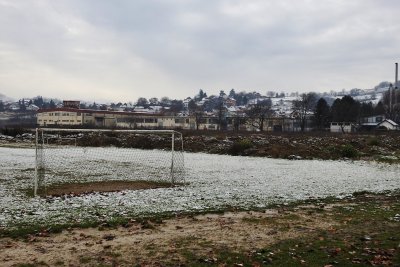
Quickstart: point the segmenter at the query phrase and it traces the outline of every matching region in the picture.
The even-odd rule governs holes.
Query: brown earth
[[[349,158],[367,160],[378,160],[399,162],[400,156],[400,132],[392,132],[352,134],[339,134],[322,132],[300,133],[240,133],[236,134],[232,133],[213,133],[201,134],[197,132],[184,133],[184,145],[185,151],[250,156],[266,157],[290,159],[328,159],[333,160],[345,158]]]
[[[356,193],[351,197],[339,200],[331,199],[308,201],[294,205],[281,205],[261,211],[233,211],[216,214],[194,215],[178,215],[169,219],[158,217],[126,221],[118,227],[112,227],[108,224],[86,229],[68,228],[59,233],[53,233],[43,230],[30,235],[23,235],[19,238],[0,237],[0,266],[30,267],[37,266],[264,266],[400,266],[400,191],[380,194]]]
[[[323,132],[291,133],[255,132],[239,132],[199,131],[182,131],[184,139],[184,150],[190,152],[202,152],[216,154],[223,154],[292,159],[326,159],[333,160],[345,158],[394,162],[400,163],[400,131],[386,132],[372,132],[348,134]],[[104,146],[127,147],[146,149],[170,149],[171,141],[169,136],[122,134],[109,133],[109,136],[102,134],[95,134],[78,138],[76,144],[80,146]],[[30,147],[34,145],[33,139],[15,138],[11,140],[0,140],[0,146],[25,147]]]
[[[136,190],[151,189],[171,187],[172,185],[166,182],[162,183],[163,182],[139,181],[100,181],[98,182],[76,183],[71,183],[55,185],[51,185],[46,188],[45,192],[40,192],[39,195],[48,196],[61,196],[67,194],[77,195],[88,194],[95,192],[111,192],[125,190]]]
[[[321,229],[330,229],[335,226],[335,222],[324,216],[317,214],[309,217],[310,209],[316,208],[304,206],[291,211],[283,209],[269,209],[264,212],[228,212],[224,214],[213,214],[179,217],[156,223],[147,221],[143,222],[132,221],[126,225],[113,229],[94,228],[88,229],[69,229],[57,234],[40,233],[34,236],[29,236],[24,240],[5,238],[0,239],[0,258],[1,266],[167,266],[183,266],[185,262],[183,255],[188,252],[203,256],[200,261],[217,263],[218,259],[214,251],[224,247],[233,252],[251,252],[280,241],[306,235],[310,235]]]

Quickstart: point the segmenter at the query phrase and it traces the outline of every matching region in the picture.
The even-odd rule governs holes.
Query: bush
[[[242,154],[245,150],[251,148],[253,145],[251,141],[252,140],[246,139],[241,139],[243,140],[236,141],[233,143],[229,150],[229,154],[234,155],[238,155]]]
[[[80,139],[78,139],[78,144],[81,146],[102,147],[100,146],[113,146],[120,147],[121,143],[119,139],[115,137],[110,137],[106,135],[98,134],[94,134],[92,135],[86,135]]]
[[[347,144],[347,145],[342,146],[341,151],[341,155],[342,157],[353,158],[357,158],[359,155],[358,151],[351,145]]]
[[[379,141],[377,137],[370,137],[367,141],[367,145],[372,146],[379,146]]]
[[[24,133],[30,132],[30,130],[28,130],[22,127],[17,127],[9,128],[5,127],[7,128],[2,128],[0,129],[0,133],[8,136],[12,136],[15,137],[17,135],[22,135]]]

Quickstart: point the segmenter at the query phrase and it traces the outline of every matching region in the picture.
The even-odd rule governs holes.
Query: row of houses
[[[181,129],[194,130],[198,129],[205,130],[217,130],[221,128],[221,123],[217,116],[205,115],[200,118],[193,116],[174,116],[159,114],[137,113],[127,112],[94,110],[70,108],[55,108],[53,109],[39,110],[37,114],[37,125],[41,127],[58,127],[62,126],[69,127],[97,127],[116,128],[139,129],[143,128],[150,129]],[[301,131],[296,119],[290,118],[268,118],[265,123],[264,130],[269,131]],[[258,130],[241,117],[236,116],[224,117],[223,129],[230,130],[254,131]]]
[[[256,131],[261,130],[246,120],[243,114],[232,113],[228,112],[223,116],[223,120],[214,114],[203,114],[199,117],[182,114],[178,116],[168,115],[160,113],[147,113],[118,111],[79,109],[79,101],[65,101],[62,108],[45,109],[37,111],[37,125],[41,127],[85,127],[108,128],[145,129],[156,129],[217,130],[222,129],[227,130]],[[330,132],[353,132],[359,130],[371,130],[375,129],[394,130],[399,130],[399,126],[394,122],[386,118],[382,115],[365,118],[357,125],[346,122],[332,122],[330,126]],[[277,116],[265,118],[263,129],[264,131],[291,132],[301,131],[299,120],[294,116],[290,117],[286,116]],[[312,119],[310,115],[306,124],[306,131],[312,130]]]
[[[349,133],[359,131],[383,130],[400,130],[400,128],[398,124],[392,120],[388,119],[385,115],[379,115],[375,116],[366,117],[362,118],[359,124],[348,122],[331,122],[330,127],[331,132],[345,133]]]

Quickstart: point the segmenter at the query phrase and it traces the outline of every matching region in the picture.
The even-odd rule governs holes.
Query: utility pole
[[[389,86],[389,119],[392,119],[392,89],[393,87],[391,83]]]
[[[395,63],[395,78],[394,85],[390,84],[389,89],[389,118],[393,120],[394,119],[398,116],[396,116],[397,106],[397,102],[398,76],[398,63]],[[393,98],[394,96],[394,100]]]

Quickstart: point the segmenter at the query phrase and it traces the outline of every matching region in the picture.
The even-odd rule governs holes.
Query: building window
[[[175,123],[179,124],[184,123],[184,119],[182,118],[176,118],[175,121]]]

